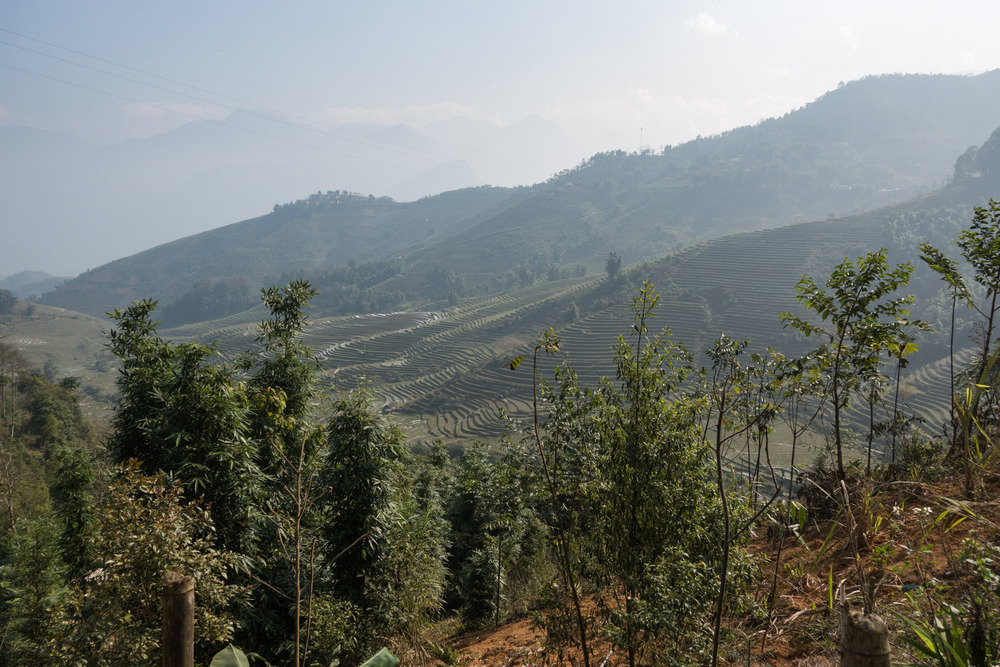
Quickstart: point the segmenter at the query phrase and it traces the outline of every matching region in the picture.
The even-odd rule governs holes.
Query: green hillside
[[[785,116],[656,152],[600,154],[540,185],[512,190],[475,187],[407,203],[330,192],[276,207],[271,214],[170,243],[87,272],[46,296],[44,302],[96,315],[137,298],[156,298],[166,305],[190,292],[197,281],[245,278],[251,285],[279,281],[286,275],[317,275],[353,260],[364,263],[392,259],[402,263],[401,272],[376,286],[385,293],[375,300],[418,309],[439,308],[451,300],[497,294],[541,277],[562,278],[601,271],[609,251],[617,251],[629,266],[668,254],[697,242],[737,232],[780,227],[802,221],[854,215],[908,199],[938,187],[950,177],[957,156],[986,138],[1000,116],[1000,70],[973,77],[900,75],[873,77],[850,83]],[[372,300],[359,296],[353,312],[361,312]]]
[[[477,221],[496,207],[525,195],[517,190],[484,187],[455,191],[405,204],[388,199],[337,192],[318,193],[297,202],[277,206],[270,214],[165,244],[84,273],[44,296],[43,302],[99,316],[139,298],[154,298],[166,304],[187,292],[200,279],[246,278],[252,285],[278,281],[284,273],[319,272],[333,266],[406,253]]]
[[[628,270],[612,281],[603,273],[535,280],[529,285],[488,296],[461,298],[454,307],[335,317],[314,310],[305,337],[323,366],[323,381],[334,392],[354,389],[363,378],[381,394],[385,411],[395,413],[415,442],[442,439],[456,446],[477,439],[496,439],[504,432],[498,409],[524,418],[530,405],[530,375],[503,370],[503,364],[513,356],[526,353],[538,331],[551,326],[561,335],[566,358],[578,371],[583,384],[591,386],[612,373],[610,347],[631,321],[626,305],[644,279],[653,283],[664,296],[656,326],[665,326],[694,353],[700,353],[722,332],[736,339],[750,339],[755,350],[769,346],[787,354],[803,353],[809,344],[781,328],[781,311],[803,312],[795,300],[795,285],[804,274],[823,281],[835,264],[885,246],[890,252],[890,261],[918,263],[908,291],[918,296],[914,315],[934,323],[939,331],[946,331],[949,311],[938,280],[917,262],[917,245],[924,240],[946,249],[958,230],[968,225],[972,205],[986,203],[991,192],[1000,192],[999,132],[986,143],[969,155],[963,170],[947,188],[909,202],[842,219],[823,220],[708,240]],[[3,328],[8,337],[32,342],[28,350],[41,364],[50,359],[65,374],[80,374],[94,396],[106,395],[113,381],[98,320],[41,306],[35,313]],[[946,340],[940,335],[923,338],[904,379],[911,404],[931,424],[941,423],[947,409]],[[221,318],[161,331],[167,338],[215,343],[224,361],[253,345],[262,306]],[[551,377],[551,360],[546,361],[545,377]]]
[[[505,371],[502,365],[514,355],[530,353],[530,343],[541,329],[553,326],[562,339],[565,357],[579,372],[581,383],[589,387],[614,373],[609,350],[619,334],[626,334],[631,319],[626,307],[638,284],[649,279],[664,296],[656,326],[665,326],[694,353],[701,353],[721,332],[737,339],[749,339],[756,351],[768,346],[790,355],[804,353],[812,344],[781,328],[781,311],[803,312],[795,299],[795,285],[804,274],[824,281],[835,264],[885,246],[892,262],[917,261],[916,245],[925,239],[943,248],[969,220],[970,205],[985,202],[979,192],[1000,186],[994,178],[962,182],[911,203],[843,219],[818,221],[714,239],[629,270],[614,281],[603,275],[544,280],[491,297],[467,299],[444,311],[415,311],[333,318],[315,316],[304,337],[324,367],[324,382],[334,391],[348,391],[365,380],[381,394],[385,412],[393,412],[415,442],[440,438],[455,445],[478,439],[496,440],[505,430],[497,412],[501,407],[516,417],[526,417],[530,404],[530,374]],[[940,423],[947,409],[947,384],[942,372],[947,346],[941,335],[924,339],[904,379],[911,404],[931,424]],[[215,341],[226,360],[252,343],[259,309],[221,320],[164,331],[168,337]],[[913,315],[944,325],[940,283],[919,265],[908,290],[919,298]],[[544,377],[551,377],[552,360],[545,361]]]
[[[496,416],[498,406],[525,416],[528,405],[528,375],[510,373],[501,367],[512,355],[530,352],[528,345],[513,349],[489,342],[499,336],[508,343],[529,339],[543,328],[553,325],[561,336],[567,360],[579,371],[582,383],[593,385],[603,376],[613,376],[609,350],[618,335],[626,333],[630,318],[625,306],[642,280],[650,280],[664,295],[657,326],[666,326],[695,353],[703,351],[721,332],[737,339],[750,339],[755,350],[769,346],[789,355],[804,353],[812,344],[781,328],[781,311],[802,312],[795,299],[795,285],[804,274],[824,281],[835,264],[883,247],[889,248],[891,261],[918,263],[916,245],[926,240],[946,249],[957,232],[969,223],[970,204],[985,203],[988,197],[977,192],[1000,186],[994,178],[991,183],[960,184],[915,202],[841,220],[821,221],[715,239],[634,269],[613,283],[603,277],[590,280],[572,292],[545,300],[533,294],[554,292],[558,283],[543,283],[504,296],[512,312],[517,311],[519,324],[488,322],[467,325],[458,350],[497,350],[490,358],[471,366],[455,350],[432,360],[403,357],[411,373],[430,360],[419,400],[399,399],[393,385],[396,367],[372,365],[364,370],[371,384],[384,389],[387,402],[411,428],[433,439],[497,438],[503,428]],[[923,339],[908,380],[908,391],[929,423],[939,423],[947,408],[947,390],[939,371],[948,347],[941,335]],[[913,316],[934,322],[942,332],[946,321],[939,281],[918,264],[908,292],[918,296]],[[574,307],[585,315],[569,323],[566,314]],[[425,379],[448,368],[440,383]],[[382,340],[395,351],[407,349],[389,339]],[[448,317],[435,326],[447,327]]]
[[[935,192],[868,211],[884,193],[870,185],[835,189],[810,172],[818,163],[738,186],[736,168],[728,172],[729,185],[696,180],[701,166],[717,176],[730,157],[699,158],[690,144],[655,155],[603,154],[541,186],[511,191],[486,188],[456,192],[410,204],[332,193],[279,208],[269,216],[157,248],[72,281],[52,297],[78,295],[93,307],[110,308],[105,299],[169,294],[144,281],[169,270],[174,245],[191,253],[170,272],[177,291],[203,265],[219,271],[257,270],[260,284],[279,283],[302,273],[321,289],[305,339],[323,365],[322,381],[336,394],[367,382],[381,394],[384,410],[397,416],[416,443],[440,439],[457,446],[478,439],[496,440],[505,430],[498,409],[524,418],[530,405],[530,375],[502,369],[508,358],[529,352],[539,330],[554,326],[563,340],[563,352],[588,387],[613,374],[609,349],[630,322],[627,305],[641,283],[648,280],[664,295],[658,322],[698,355],[721,333],[794,356],[811,346],[780,326],[781,311],[803,312],[795,299],[795,285],[804,274],[823,282],[837,263],[886,247],[891,261],[917,263],[908,291],[918,297],[914,315],[945,331],[950,311],[939,281],[917,262],[919,242],[928,241],[944,249],[969,222],[972,208],[1000,192],[1000,133],[997,129],[983,145],[958,151],[950,184]],[[114,376],[96,326],[72,327],[72,350],[54,321],[76,322],[71,315],[33,315],[5,328],[54,352],[43,357],[68,373],[80,370],[94,397],[104,396]],[[791,142],[808,119],[853,90],[910,90],[907,86],[985,84],[997,78],[886,77],[846,86],[793,115],[717,137],[720,155],[733,148],[736,137],[790,125],[776,152],[803,151]],[[928,424],[939,424],[947,413],[946,338],[926,335],[903,380],[908,400]],[[211,320],[161,330],[168,338],[215,343],[224,362],[253,344],[263,309],[258,306]],[[341,252],[394,245],[400,256],[341,268],[322,268],[323,239],[342,239]],[[603,269],[609,251],[656,256],[610,279]],[[836,218],[816,213],[834,202],[861,211]],[[112,282],[117,269],[130,265],[135,281]],[[110,290],[88,290],[85,283],[101,274]],[[370,312],[378,294],[393,295],[381,312]],[[968,334],[967,314],[959,313],[962,341]],[[905,99],[885,93],[880,107]],[[387,224],[397,225],[398,237],[383,232]],[[314,231],[311,242],[300,246],[306,229]],[[942,115],[939,103],[924,124]],[[546,360],[545,378],[559,360]],[[268,239],[268,253],[255,243]]]

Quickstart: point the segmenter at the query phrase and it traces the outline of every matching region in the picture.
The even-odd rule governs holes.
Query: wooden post
[[[873,614],[869,615],[851,611],[850,603],[842,598],[841,605],[841,635],[840,639],[841,655],[840,667],[890,667],[890,649],[888,639],[888,631],[885,621],[879,616]]]
[[[194,578],[175,572],[167,572],[164,577],[162,599],[163,614],[162,637],[162,667],[194,667]]]

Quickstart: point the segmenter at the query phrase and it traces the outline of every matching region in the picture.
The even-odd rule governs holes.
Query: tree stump
[[[194,667],[194,608],[195,600],[194,593],[195,587],[193,578],[176,572],[168,572],[164,575],[162,598],[163,617],[162,634],[162,667]]]
[[[841,655],[840,667],[890,667],[890,651],[887,626],[883,618],[876,615],[866,615],[860,612],[852,612],[849,601],[841,600],[841,635],[840,639]]]

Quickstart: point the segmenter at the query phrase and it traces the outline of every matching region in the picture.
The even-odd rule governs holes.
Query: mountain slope
[[[282,274],[320,271],[332,266],[397,254],[471,224],[493,208],[520,196],[519,191],[500,188],[476,188],[446,193],[404,205],[385,198],[364,197],[342,193],[317,194],[294,204],[279,206],[270,214],[165,244],[87,272],[43,297],[45,303],[96,315],[124,306],[138,298],[153,298],[166,302],[190,290],[199,279],[246,278],[255,285],[278,280]]]
[[[972,205],[984,203],[1000,188],[1000,171],[975,161],[972,176],[961,178],[942,190],[907,202],[841,219],[822,220],[712,239],[631,269],[613,281],[602,275],[545,280],[489,297],[464,300],[459,306],[442,311],[393,313],[335,318],[315,317],[304,338],[317,353],[329,391],[353,390],[362,379],[381,393],[386,411],[394,413],[416,443],[440,438],[456,446],[476,439],[497,440],[506,429],[497,412],[501,408],[518,418],[531,414],[531,371],[512,373],[502,365],[515,355],[530,355],[533,338],[543,329],[553,326],[562,340],[562,349],[584,386],[594,386],[602,377],[614,377],[612,346],[619,335],[628,336],[631,319],[627,306],[642,281],[651,281],[663,297],[652,328],[665,327],[704,363],[702,353],[721,332],[737,340],[749,339],[754,352],[770,347],[790,356],[804,353],[816,344],[782,328],[780,317],[782,310],[805,314],[795,297],[795,285],[804,274],[823,284],[836,263],[887,247],[891,263],[911,262],[917,266],[906,292],[917,296],[913,316],[931,321],[939,331],[946,332],[950,310],[939,280],[919,263],[917,245],[924,240],[946,249],[958,231],[968,226]],[[919,348],[904,376],[907,403],[933,426],[947,413],[946,336],[920,336]],[[206,322],[164,332],[174,338],[217,342],[225,359],[245,348],[262,313],[258,308],[216,323]],[[544,359],[540,377],[552,379],[552,366],[562,359]],[[977,152],[990,157],[999,132]]]
[[[742,231],[777,227],[803,221],[855,214],[903,201],[949,179],[956,157],[991,133],[1000,114],[1000,70],[973,77],[902,75],[873,77],[848,84],[787,116],[664,150],[661,154],[602,153],[538,186],[515,190],[471,189],[405,204],[375,198],[345,206],[318,195],[278,209],[269,215],[167,244],[88,272],[48,296],[45,302],[93,313],[121,306],[137,297],[174,298],[200,279],[241,276],[256,280],[292,272],[318,271],[348,261],[404,256],[407,268],[382,286],[419,308],[439,307],[449,299],[494,294],[543,275],[576,275],[583,269],[600,272],[610,251],[620,252],[628,265],[658,257],[703,240]]]
[[[501,407],[518,417],[530,410],[530,373],[505,371],[503,363],[518,354],[530,354],[532,340],[543,328],[554,327],[563,340],[563,349],[587,386],[613,374],[611,347],[618,335],[628,335],[631,319],[626,307],[641,282],[649,279],[664,296],[653,327],[669,326],[673,335],[695,353],[703,351],[721,332],[737,340],[748,338],[756,351],[769,346],[792,356],[808,350],[816,341],[800,339],[780,326],[781,311],[803,312],[795,299],[795,285],[803,274],[823,283],[836,263],[885,247],[892,263],[910,261],[917,265],[907,292],[918,296],[913,315],[931,321],[939,331],[947,331],[950,308],[939,280],[917,262],[917,245],[924,240],[946,249],[958,230],[968,227],[972,205],[984,203],[1000,189],[1000,130],[983,145],[965,155],[953,181],[941,190],[904,203],[840,219],[821,220],[707,240],[628,270],[614,281],[601,274],[537,280],[526,286],[485,297],[467,298],[447,309],[326,317],[316,308],[304,337],[322,363],[323,381],[331,392],[354,389],[362,377],[384,397],[384,410],[394,412],[416,442],[441,438],[452,444],[499,437],[505,427],[496,414]],[[929,424],[938,424],[947,410],[947,339],[922,336],[905,377],[907,400]],[[256,324],[264,315],[260,306],[220,319],[162,331],[171,340],[196,340],[217,344],[224,360],[252,345]],[[45,332],[26,329],[17,334],[46,348]],[[101,341],[79,341],[72,363],[81,352],[101,350]],[[109,385],[115,370],[105,362],[93,368]],[[550,378],[552,360],[546,360],[541,376]]]

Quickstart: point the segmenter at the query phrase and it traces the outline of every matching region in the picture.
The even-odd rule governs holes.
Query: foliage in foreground
[[[163,577],[167,571],[187,572],[196,579],[198,594],[196,625],[199,652],[203,657],[234,636],[235,620],[230,609],[242,599],[242,589],[226,580],[235,558],[216,549],[209,512],[198,503],[185,503],[180,485],[168,483],[162,473],[147,477],[132,465],[123,467],[93,511],[98,520],[83,537],[91,570],[84,576],[62,583],[65,571],[51,521],[40,520],[20,533],[11,547],[15,560],[5,567],[4,580],[9,602],[12,636],[7,657],[11,664],[38,665],[86,664],[95,665],[145,664],[156,660],[159,652],[161,616],[160,600]]]
[[[671,340],[666,329],[655,335],[649,329],[659,297],[648,283],[632,302],[634,321],[629,338],[620,337],[615,349],[617,380],[604,382],[595,390],[579,388],[574,371],[565,366],[557,372],[557,385],[540,384],[540,410],[549,414],[534,430],[535,456],[544,472],[549,501],[542,512],[555,542],[561,574],[568,589],[563,613],[558,608],[544,621],[551,637],[576,646],[589,664],[589,646],[598,631],[626,656],[629,664],[676,664],[705,661],[711,636],[709,612],[717,595],[725,539],[722,508],[714,483],[708,451],[699,424],[707,402],[684,381],[695,373],[690,354]],[[579,597],[583,581],[593,587],[598,604],[597,614],[584,613]],[[535,353],[556,351],[560,344],[551,331],[542,336]]]
[[[263,292],[271,316],[260,324],[259,346],[230,367],[217,363],[212,347],[167,342],[156,335],[152,302],[139,302],[115,317],[110,346],[121,360],[120,396],[107,449],[111,463],[127,464],[109,485],[95,472],[95,458],[75,441],[56,396],[73,391],[19,378],[3,391],[32,391],[30,440],[3,443],[8,447],[52,443],[52,477],[42,484],[53,510],[28,521],[7,499],[8,531],[3,562],[5,657],[23,664],[143,664],[158,648],[157,586],[166,568],[194,573],[204,604],[198,632],[203,659],[231,639],[279,664],[358,663],[384,643],[416,660],[432,620],[456,611],[468,626],[494,624],[546,602],[538,616],[553,651],[580,651],[587,665],[595,637],[608,641],[633,665],[716,661],[721,616],[750,610],[745,584],[757,575],[742,549],[750,525],[778,496],[764,490],[767,469],[776,490],[782,487],[769,463],[768,434],[780,414],[799,438],[825,404],[832,405],[837,484],[852,467],[843,465],[850,423],[842,413],[857,402],[869,410],[868,447],[907,453],[916,441],[896,404],[883,424],[876,424],[874,408],[887,409],[883,365],[896,364],[896,399],[903,357],[914,350],[905,310],[911,299],[894,294],[909,278],[908,264],[890,269],[883,251],[837,266],[825,292],[807,278],[800,285],[800,298],[834,326],[830,329],[787,314],[786,322],[825,341],[803,359],[787,360],[777,353],[746,355],[745,346],[721,335],[711,353],[713,370],[697,372],[685,348],[650,330],[659,296],[647,284],[633,302],[633,326],[615,347],[617,378],[583,389],[571,368],[562,366],[551,385],[535,378],[535,423],[500,456],[485,446],[470,448],[456,465],[440,446],[422,457],[409,451],[402,433],[374,408],[374,393],[366,385],[336,400],[327,416],[319,418],[315,360],[299,338],[313,289],[302,281]],[[985,384],[965,423],[957,408],[969,474],[996,456],[992,388]],[[954,648],[957,636],[936,618],[913,628]],[[738,438],[745,442],[747,477],[723,474]],[[986,595],[962,610],[962,619],[996,619]],[[849,544],[856,555],[872,525],[863,506]],[[551,330],[540,338],[534,355],[558,352],[561,342]],[[4,424],[24,423],[25,402],[12,402]],[[0,485],[8,492],[22,481],[6,475]],[[581,598],[592,593],[597,608],[584,610]],[[988,368],[998,354],[986,345]]]

